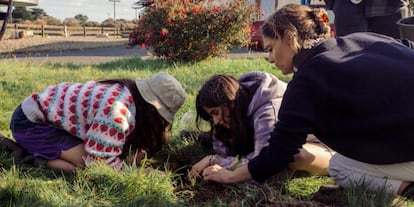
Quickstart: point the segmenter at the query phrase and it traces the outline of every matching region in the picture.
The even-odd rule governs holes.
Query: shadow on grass
[[[31,53],[35,52],[37,53],[52,52],[56,52],[66,50],[75,50],[91,48],[102,47],[109,47],[113,46],[126,45],[127,41],[126,40],[112,41],[105,42],[95,41],[84,41],[69,40],[65,41],[59,41],[48,43],[37,45],[20,48],[10,52],[17,54],[27,53]]]
[[[134,68],[138,70],[155,71],[163,70],[169,68],[171,68],[172,64],[166,61],[157,59],[150,59],[144,60],[139,57],[134,57],[132,58],[128,58],[120,60],[113,61],[96,65],[94,67],[101,70],[115,70],[113,69],[122,70],[130,70]]]
[[[139,57],[131,57],[104,63],[90,66],[102,71],[123,70],[138,70],[153,71],[157,71],[167,69],[172,67],[172,64],[166,61],[157,59],[150,59],[144,60]],[[85,65],[80,65],[69,63],[47,63],[46,65],[53,69],[61,69],[63,68],[73,70],[80,70],[85,68]]]

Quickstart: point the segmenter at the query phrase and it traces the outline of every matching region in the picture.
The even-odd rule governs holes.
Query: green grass
[[[144,167],[129,167],[122,171],[118,171],[101,164],[92,165],[72,175],[46,169],[20,165],[15,165],[6,152],[0,152],[0,206],[60,206],[64,207],[71,206],[223,206],[325,206],[329,205],[312,200],[312,197],[322,184],[330,184],[334,182],[328,177],[322,177],[287,171],[280,174],[261,185],[251,184],[224,185],[198,180],[187,180],[186,173],[193,163],[209,153],[209,149],[204,148],[197,138],[183,138],[178,135],[182,127],[179,123],[184,113],[194,110],[194,103],[197,92],[205,80],[214,74],[221,73],[237,76],[249,71],[266,71],[274,74],[283,80],[289,81],[291,77],[283,75],[263,59],[214,59],[193,64],[181,64],[173,65],[157,60],[142,60],[138,58],[131,58],[98,65],[84,66],[65,64],[35,64],[0,61],[0,133],[10,137],[9,122],[13,110],[26,96],[39,91],[51,84],[66,81],[75,81],[80,82],[113,78],[145,78],[159,71],[164,71],[176,77],[182,84],[188,94],[186,102],[177,114],[173,128],[173,139],[168,141],[168,146],[153,158],[146,160]],[[395,198],[380,191],[376,194],[365,193],[364,185],[352,187],[352,191],[343,191],[341,198],[349,206],[414,206],[412,202],[400,200],[392,202]]]

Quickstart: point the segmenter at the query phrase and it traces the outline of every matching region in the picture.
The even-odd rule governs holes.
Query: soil
[[[17,39],[8,39],[0,41],[0,54],[11,53],[41,52],[42,51],[57,51],[77,49],[95,48],[104,47],[109,47],[123,45],[127,45],[129,39],[121,38],[116,38],[82,37],[44,37],[46,38],[38,37],[27,37],[29,38]]]

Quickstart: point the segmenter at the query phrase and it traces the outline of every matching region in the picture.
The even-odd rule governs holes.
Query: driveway
[[[77,65],[87,65],[98,64],[116,60],[129,57],[139,57],[143,59],[147,59],[152,57],[146,50],[138,47],[131,48],[123,45],[119,46],[98,48],[82,49],[70,50],[47,52],[32,52],[28,53],[6,54],[0,54],[0,62],[4,60],[7,61],[28,62],[35,63],[63,63],[61,64],[69,63]],[[267,53],[254,51],[251,51],[246,48],[241,48],[232,50],[228,56],[230,58],[262,58],[266,57]]]

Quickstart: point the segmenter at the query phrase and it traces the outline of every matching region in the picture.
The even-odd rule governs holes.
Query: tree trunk
[[[10,17],[12,13],[13,1],[14,0],[9,0],[8,4],[8,8],[6,14],[5,19],[4,19],[2,27],[0,31],[0,42],[2,39],[4,34],[7,27],[7,24]]]

